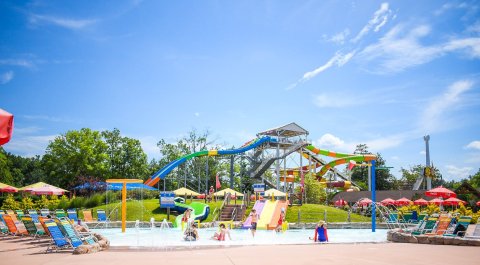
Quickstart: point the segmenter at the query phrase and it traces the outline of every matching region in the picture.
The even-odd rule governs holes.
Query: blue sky
[[[139,139],[150,158],[160,156],[155,142],[163,138],[173,142],[193,128],[210,130],[221,144],[239,146],[255,136],[257,132],[294,121],[308,130],[310,140],[319,147],[337,151],[352,152],[357,143],[367,143],[372,151],[382,154],[398,177],[400,168],[425,163],[423,135],[431,134],[431,157],[446,179],[460,179],[480,169],[480,4],[474,1],[155,1],[0,1],[0,107],[16,115],[14,136],[4,149],[16,154],[29,156],[43,153],[49,140],[66,131],[86,127],[99,130],[119,128],[123,134]]]

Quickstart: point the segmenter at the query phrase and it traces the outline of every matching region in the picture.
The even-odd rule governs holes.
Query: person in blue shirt
[[[314,231],[315,231],[314,237],[313,238],[309,237],[310,240],[314,240],[316,242],[328,242],[328,238],[327,229],[326,223],[323,221],[319,221],[319,222],[316,226]]]

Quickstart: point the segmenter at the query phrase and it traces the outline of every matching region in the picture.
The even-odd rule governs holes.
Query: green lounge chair
[[[402,219],[402,222],[407,223],[409,223],[412,217],[412,212],[407,212],[403,213],[402,217],[401,221]]]
[[[472,217],[470,216],[461,216],[458,220],[453,232],[448,231],[443,235],[446,236],[451,236],[455,237],[460,236],[462,237],[465,236],[466,231],[472,219]]]
[[[435,228],[438,218],[433,216],[431,217],[430,217],[425,221],[423,222],[421,226],[418,227],[418,229],[413,231],[412,234],[413,235],[418,235],[427,233],[431,233],[434,228]]]
[[[57,218],[63,218],[67,216],[64,210],[62,209],[56,209],[55,214]]]
[[[40,223],[39,226],[36,225],[32,217],[28,215],[25,215],[22,219],[22,221],[26,228],[29,234],[33,236],[35,238],[38,236],[45,235],[45,232]]]
[[[17,216],[17,217],[20,221],[24,215],[25,215],[23,211],[24,210],[15,210],[15,212]]]

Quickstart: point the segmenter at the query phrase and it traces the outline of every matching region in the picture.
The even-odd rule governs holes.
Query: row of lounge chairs
[[[76,209],[68,209],[65,213],[65,210],[61,209],[57,209],[51,212],[49,209],[42,209],[38,212],[37,210],[32,209],[25,212],[22,210],[5,210],[7,211],[0,210],[0,214],[4,214],[15,215],[21,218],[26,215],[28,215],[35,220],[34,221],[38,222],[38,217],[41,216],[43,217],[54,216],[58,218],[62,218],[67,217],[71,220],[77,222],[79,218]],[[106,211],[102,209],[97,209],[97,222],[103,222],[107,221]],[[91,210],[84,210],[82,211],[84,219],[83,222],[95,222],[93,218]]]
[[[387,222],[390,223],[411,223],[415,224],[424,219],[427,214],[425,213],[420,213],[420,214],[416,211],[412,211],[410,212],[405,212],[400,214],[397,212],[391,212],[388,214],[388,218]]]
[[[413,235],[441,236],[459,237],[463,237],[480,238],[480,219],[478,220],[474,230],[470,235],[467,234],[467,230],[472,220],[472,216],[461,216],[457,219],[456,217],[452,217],[447,214],[441,214],[437,215],[434,215],[427,217],[420,221],[416,227],[411,231]]]
[[[95,244],[97,240],[93,234],[77,231],[73,225],[74,221],[65,216],[66,217],[58,217],[49,218],[42,216],[33,216],[29,214],[18,215],[16,214],[2,212],[0,215],[0,231],[5,236],[20,236],[31,237],[34,239],[48,238],[50,242],[45,252],[50,252],[54,250],[67,249],[69,248],[74,249],[84,244],[91,245]]]

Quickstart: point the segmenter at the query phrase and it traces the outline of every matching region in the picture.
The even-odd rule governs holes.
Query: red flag
[[[351,171],[356,164],[356,162],[352,160],[350,160],[348,166],[348,170],[350,170]]]
[[[216,176],[216,189],[217,189],[221,188],[221,184],[219,178],[219,173],[217,173]]]

